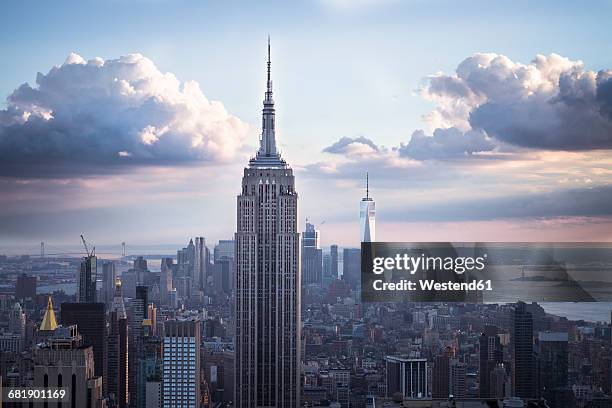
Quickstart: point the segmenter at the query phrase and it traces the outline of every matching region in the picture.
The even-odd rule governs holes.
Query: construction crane
[[[95,255],[95,246],[93,247],[91,253],[89,250],[86,240],[85,240],[83,235],[81,234],[80,236],[86,252],[88,258],[94,255]]]

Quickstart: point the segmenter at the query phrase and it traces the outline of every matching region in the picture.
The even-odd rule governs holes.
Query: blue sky
[[[428,76],[441,72],[452,76],[459,63],[476,53],[495,53],[527,65],[538,54],[556,53],[572,61],[583,60],[585,72],[612,68],[611,24],[612,2],[379,1],[243,2],[157,1],[25,2],[4,3],[0,15],[0,96],[3,101],[24,81],[34,86],[37,72],[47,73],[51,67],[62,64],[71,51],[88,60],[98,56],[108,61],[135,52],[151,60],[162,73],[171,72],[181,81],[196,80],[207,99],[220,101],[228,112],[251,127],[240,151],[247,152],[255,146],[265,79],[265,45],[268,34],[272,37],[273,69],[279,143],[286,158],[302,172],[302,215],[318,220],[328,220],[322,234],[324,242],[354,244],[356,240],[342,231],[352,231],[351,217],[341,210],[360,198],[360,176],[369,166],[344,167],[332,175],[315,170],[323,163],[346,159],[320,152],[343,137],[365,137],[390,150],[408,143],[414,130],[422,129],[429,135],[438,126],[423,119],[442,103],[422,96],[418,90],[428,85]],[[123,220],[133,229],[142,225],[163,225],[171,242],[209,230],[213,240],[232,236],[234,215],[230,209],[239,183],[241,158],[237,158],[220,176],[208,167],[189,179],[187,168],[180,168],[182,180],[173,199],[148,194],[162,187],[152,181],[152,172],[141,168],[112,180],[131,186],[152,185],[140,195],[151,205],[131,223],[120,215],[133,212],[138,204],[106,205],[101,200],[78,207],[36,207],[34,197],[27,210],[8,207],[1,216],[36,218],[57,210],[65,221],[76,209],[86,220],[109,212],[119,225]],[[457,192],[484,180],[492,186],[504,182],[517,187],[516,195],[522,200],[526,193],[549,194],[569,177],[549,168],[545,182],[524,179],[532,170],[521,155],[520,174],[506,181],[507,162],[496,167],[493,175],[483,167],[441,161],[435,164],[436,171],[447,175],[420,185],[417,174],[407,169],[402,177],[379,180],[380,228],[388,227],[382,237],[401,239],[404,222],[433,223],[471,220],[477,223],[493,221],[495,217],[475,220],[467,215],[451,219],[429,215],[428,191],[457,197]],[[37,234],[36,225],[13,227],[1,237],[1,242],[35,242],[43,235],[64,242],[74,232],[55,226]],[[609,167],[606,143],[585,159],[570,151],[582,171]],[[114,228],[95,221],[89,226],[101,242],[114,242]],[[75,194],[112,194],[98,187],[105,179],[96,174],[89,186],[79,185]],[[11,204],[31,197],[22,189],[16,189],[11,175],[3,180],[11,187]],[[426,208],[421,220],[394,216],[403,212],[402,201],[416,213]],[[335,201],[325,209],[320,205],[322,179]],[[168,205],[192,216],[201,227],[168,214]],[[528,214],[513,223],[508,239],[518,239],[526,232],[515,223],[525,221]],[[439,226],[455,240],[466,226]],[[210,197],[221,193],[227,201],[207,200],[204,211],[197,197]],[[592,220],[584,224],[579,235],[568,234],[568,239],[587,237]],[[559,157],[544,151],[545,162],[557,167]],[[130,232],[129,239],[146,241],[151,235],[146,230],[141,235]],[[487,199],[497,202],[508,195],[496,189]],[[52,197],[65,191],[47,183],[48,194]],[[595,184],[605,189],[610,178],[606,172]],[[201,213],[223,212],[222,223]],[[563,211],[555,216],[580,216],[582,211]],[[117,199],[136,202],[125,190]],[[484,232],[500,226],[473,224]],[[415,190],[421,195],[420,206],[412,203]],[[605,214],[583,211],[590,216],[609,217]],[[146,180],[137,178],[140,171],[146,174]],[[187,186],[191,179],[200,189]]]
[[[432,105],[412,94],[425,77],[438,71],[451,72],[462,59],[476,52],[496,52],[527,64],[535,55],[554,52],[573,59],[583,60],[587,68],[597,70],[610,65],[612,1],[597,2],[413,1],[380,1],[245,2],[233,4],[222,2],[136,0],[132,1],[87,1],[50,3],[14,2],[4,5],[0,18],[1,56],[0,94],[6,96],[19,84],[33,81],[36,73],[61,63],[69,52],[76,52],[86,59],[97,57],[108,58],[138,52],[153,60],[162,71],[171,71],[183,80],[196,79],[209,98],[223,101],[230,111],[247,121],[257,123],[261,99],[266,36],[271,35],[273,43],[274,69],[282,141],[288,154],[317,153],[321,145],[312,146],[311,140],[332,141],[341,136],[367,135],[387,144],[405,141],[413,130],[424,127],[420,117],[430,111]]]

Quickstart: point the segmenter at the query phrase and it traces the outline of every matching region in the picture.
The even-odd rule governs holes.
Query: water
[[[37,286],[37,294],[51,294],[55,291],[63,290],[67,295],[74,295],[76,292],[76,283],[60,283],[62,284],[57,284],[45,286]]]
[[[610,322],[610,315],[612,308],[612,303],[604,302],[581,302],[577,303],[563,302],[555,302],[553,303],[540,303],[547,313],[565,317],[571,320],[583,320],[593,322],[603,322],[609,324]]]

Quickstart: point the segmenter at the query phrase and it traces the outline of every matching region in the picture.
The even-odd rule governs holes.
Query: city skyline
[[[275,15],[264,28],[255,24],[263,10],[209,5],[177,7],[161,2],[116,5],[126,13],[116,23],[122,42],[92,27],[88,40],[72,35],[83,23],[63,4],[57,20],[76,22],[56,32],[37,16],[30,16],[31,29],[19,42],[0,45],[5,58],[0,86],[0,185],[5,193],[0,198],[0,245],[31,246],[41,240],[61,245],[76,242],[83,231],[100,245],[118,242],[150,244],[182,242],[185,236],[205,236],[210,242],[231,237],[235,221],[230,210],[240,167],[258,142],[256,97],[263,84],[257,73],[258,51],[269,33],[275,41],[279,61],[276,78],[283,86],[276,97],[284,103],[279,121],[279,148],[293,159],[299,189],[309,198],[302,203],[301,227],[306,216],[322,228],[322,245],[358,246],[358,201],[363,196],[362,177],[369,171],[378,205],[377,240],[514,241],[610,241],[610,177],[612,173],[609,105],[610,45],[602,40],[609,29],[591,22],[605,17],[609,4],[596,3],[602,13],[592,13],[572,5],[523,4],[533,15],[526,20],[516,6],[475,2],[460,6],[441,1],[446,8],[437,15],[423,4],[319,1],[288,9],[272,2],[266,9]],[[8,36],[27,9],[11,4],[3,15],[0,32]],[[83,9],[109,20],[112,6],[94,3]],[[523,29],[510,35],[484,36],[518,22]],[[447,23],[430,32],[424,29],[436,17]],[[53,39],[42,49],[35,39],[43,32]],[[237,21],[250,35],[244,40],[233,25],[226,22]],[[580,37],[572,36],[561,26],[581,26]],[[537,24],[545,15],[555,19],[559,26]],[[316,34],[305,28],[316,22],[322,27]],[[488,15],[475,26],[477,10]],[[165,19],[152,34],[147,21],[161,23]],[[195,17],[212,24],[189,24]],[[23,58],[23,48],[39,51]],[[588,109],[577,109],[576,100]],[[427,41],[413,41],[422,34]],[[327,206],[318,204],[324,195]]]
[[[612,407],[612,302],[612,161],[612,25],[612,3],[605,0],[584,4],[543,2],[316,0],[301,2],[222,3],[191,0],[124,0],[48,3],[6,4],[0,17],[0,69],[0,349],[0,381],[6,402],[49,407],[134,408],[315,407],[348,408],[548,407],[565,408]]]

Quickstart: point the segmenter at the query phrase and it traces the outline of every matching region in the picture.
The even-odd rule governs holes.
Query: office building
[[[490,386],[490,379],[492,370],[499,364],[503,362],[503,351],[501,345],[497,327],[491,326],[485,326],[484,330],[479,338],[479,392],[480,398],[488,398],[493,397],[492,389]]]
[[[172,291],[173,287],[173,273],[172,268],[173,262],[172,258],[163,258],[161,263],[160,280],[160,290],[161,304],[166,305],[170,303],[170,295]]]
[[[560,332],[539,332],[537,342],[538,358],[540,378],[539,385],[543,397],[549,401],[554,400],[555,393],[568,388],[568,333]]]
[[[322,284],[324,288],[328,288],[330,284],[333,279],[331,277],[331,257],[329,253],[324,252],[322,256]]]
[[[129,361],[128,350],[129,345],[128,340],[129,331],[127,317],[123,300],[121,282],[116,282],[116,289],[112,305],[109,314],[108,356],[107,359],[107,373],[108,377],[107,386],[108,393],[118,406],[120,408],[124,408],[128,406],[129,399],[128,378]]]
[[[437,356],[436,356],[433,362],[432,373],[432,398],[448,398],[449,394],[450,386],[449,382],[450,378],[450,364],[451,356],[446,352]]]
[[[467,393],[467,365],[457,359],[451,359],[449,367],[449,395],[451,395],[455,398],[465,398]]]
[[[209,271],[208,270],[208,262],[206,254],[207,250],[204,237],[196,237],[194,247],[195,247],[194,260],[194,264],[192,280],[194,284],[193,291],[203,290],[206,285],[206,282]]]
[[[29,276],[26,274],[22,274],[17,277],[15,292],[15,296],[18,300],[22,300],[28,298],[34,299],[36,297],[37,283],[37,276]]]
[[[162,384],[163,408],[196,408],[200,406],[200,321],[196,319],[190,319],[182,320],[168,320],[164,324],[164,333],[162,355]]]
[[[51,408],[60,407],[77,408],[81,407],[100,408],[104,407],[102,396],[102,378],[95,374],[95,360],[92,347],[82,345],[82,340],[75,325],[63,327],[59,326],[53,331],[53,335],[44,343],[34,350],[34,387],[61,387],[68,388],[69,396],[68,402],[47,401],[44,406]],[[43,406],[41,401],[39,406]]]
[[[526,311],[526,306],[524,302],[518,302],[513,313],[513,331],[512,335],[513,355],[513,379],[512,383],[514,396],[522,398],[534,398],[536,395],[535,383],[536,385],[533,343],[533,321],[532,314]]]
[[[9,332],[25,337],[26,321],[26,315],[23,310],[19,302],[15,302],[9,318]]]
[[[350,404],[350,371],[345,369],[333,369],[329,371],[329,377],[331,381],[330,387],[332,400],[339,403],[340,408],[348,408]]]
[[[490,372],[489,386],[491,398],[503,398],[509,396],[506,392],[507,380],[508,377],[506,367],[503,363],[501,363],[496,365],[494,369]]]
[[[214,248],[214,256],[213,258],[215,263],[220,259],[224,257],[234,259],[235,255],[235,240],[219,240],[218,244]]]
[[[145,408],[162,408],[162,385],[161,380],[152,380],[146,382],[145,390],[146,396]]]
[[[213,266],[213,278],[215,293],[222,293],[226,295],[230,295],[233,289],[234,265],[234,257],[231,258],[223,256],[215,261],[215,263]]]
[[[194,279],[195,273],[195,263],[196,251],[193,239],[190,239],[189,244],[184,248],[177,251],[177,267],[176,278],[174,281],[174,285],[177,290],[178,296],[184,299],[189,299],[195,291],[193,287],[197,287],[197,280]]]
[[[115,291],[115,284],[117,279],[116,266],[114,261],[107,261],[102,264],[102,272],[103,298],[99,299],[107,305],[109,305],[113,302]]]
[[[97,269],[97,259],[95,255],[89,255],[81,261],[78,278],[77,299],[77,303],[96,303],[96,291]]]
[[[24,349],[24,338],[22,335],[10,333],[0,333],[0,352],[4,352],[21,353]]]
[[[360,238],[361,242],[375,242],[375,203],[369,194],[369,177],[366,173],[366,197],[362,198],[360,205]]]
[[[153,335],[151,328],[151,319],[145,319],[143,325],[145,329],[140,351],[139,352],[138,363],[136,405],[139,408],[145,408],[149,405],[157,403],[161,404],[160,395],[161,397],[161,365],[162,345],[161,338]],[[151,383],[159,385],[158,395],[154,394],[150,395],[147,392],[147,386],[152,387]]]
[[[348,283],[352,289],[359,287],[361,282],[361,250],[356,248],[345,248],[343,251],[343,272],[342,279]]]
[[[237,199],[237,231],[235,237],[236,252],[235,361],[235,392],[234,405],[240,407],[270,406],[281,407],[300,407],[300,353],[301,349],[300,322],[300,249],[297,225],[298,197],[296,192],[293,171],[277,151],[275,135],[275,113],[270,72],[269,43],[268,45],[268,77],[263,110],[263,126],[259,150],[244,170],[241,193]]]
[[[227,403],[234,400],[235,390],[235,377],[234,373],[235,365],[235,355],[234,351],[223,351],[223,364],[224,368],[223,377],[224,388],[223,386],[222,401],[225,403]]]
[[[92,346],[95,364],[95,375],[101,377],[106,381],[107,377],[105,374],[106,366],[106,359],[107,331],[105,309],[104,303],[62,303],[60,307],[60,320],[63,326],[72,325],[77,325],[78,331],[82,338],[85,346]],[[106,383],[104,387],[106,390]]]
[[[330,246],[331,268],[331,280],[338,279],[339,277],[339,273],[338,266],[339,262],[338,253],[338,246],[336,245],[332,245]]]
[[[302,258],[302,284],[307,285],[313,284],[316,285],[321,286],[322,282],[322,251],[320,247],[320,233],[313,224],[306,222],[305,230],[302,236],[302,250],[301,254]]]
[[[129,341],[128,350],[130,350],[131,357],[128,362],[128,382],[129,406],[133,408],[137,407],[137,394],[139,365],[141,357],[143,357],[143,346],[144,336],[143,321],[148,318],[148,286],[136,286],[136,297],[132,300],[130,314],[128,315],[129,333]]]
[[[423,399],[428,398],[428,365],[426,359],[416,358],[407,358],[396,356],[385,356],[387,378],[386,379],[386,397],[392,397],[398,393],[400,393],[404,399]]]

